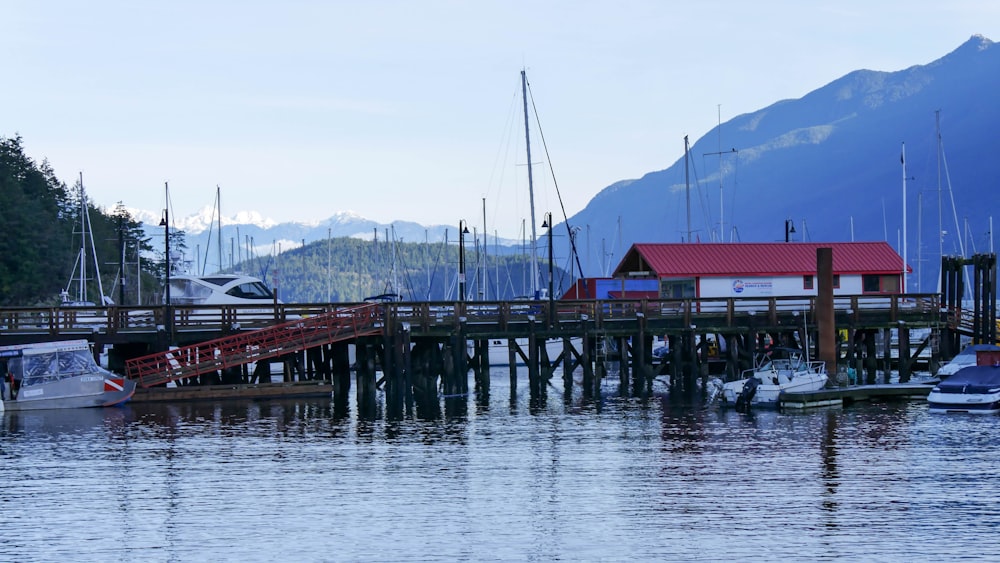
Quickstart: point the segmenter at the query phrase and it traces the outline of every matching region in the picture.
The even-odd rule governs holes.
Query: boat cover
[[[940,392],[945,393],[984,394],[1000,388],[1000,367],[994,366],[970,366],[961,369],[953,375],[936,386]]]

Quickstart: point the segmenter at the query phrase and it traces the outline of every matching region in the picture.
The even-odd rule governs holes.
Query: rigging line
[[[438,270],[441,264],[441,256],[446,249],[446,246],[443,240],[438,249],[437,257],[434,262],[435,265],[431,272],[426,294],[426,298],[429,302],[432,293],[432,289],[434,286],[434,281],[437,276]]]
[[[540,122],[537,110],[529,84],[528,89],[533,111],[538,125],[539,134],[549,167],[560,208],[564,219],[564,224],[570,237],[570,242],[571,252],[575,259],[580,276],[583,280],[584,275],[575,243],[572,236],[572,232],[571,228],[555,175],[554,170]]]
[[[515,121],[517,108],[516,104],[519,99],[518,93],[516,90],[512,97],[511,104],[505,125],[504,132],[501,136],[501,144],[497,151],[486,192],[486,197],[489,197],[494,187],[496,187],[496,198],[499,202],[499,195],[504,182],[510,158],[511,147],[514,136]],[[493,215],[491,218],[495,223],[497,216],[497,210],[499,203],[494,204]],[[497,177],[499,170],[499,179]]]
[[[704,215],[707,213],[707,206],[703,198],[701,187],[701,181],[698,175],[694,160],[691,160],[690,163],[694,178],[694,184],[697,191],[698,200],[701,205],[703,214],[703,219],[705,220],[705,224],[710,225],[710,219]],[[689,244],[692,241],[688,241]]]
[[[698,197],[698,201],[701,207],[706,235],[712,240],[712,227],[711,207],[707,190],[703,191],[702,188],[702,181],[698,177],[696,168],[695,170],[696,186]],[[693,163],[691,168],[695,168]]]
[[[205,256],[201,266],[200,275],[204,276],[207,265],[209,250],[210,246],[211,248],[213,227],[215,222],[215,215],[218,209],[219,203],[218,192],[213,202],[212,217],[212,222],[210,223],[208,237],[206,244]],[[221,269],[221,263],[220,265],[220,271]]]

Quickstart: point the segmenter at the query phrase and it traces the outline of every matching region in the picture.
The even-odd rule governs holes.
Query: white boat
[[[927,397],[930,412],[935,413],[995,414],[1000,412],[1000,365],[975,365],[962,368],[947,379],[937,384]]]
[[[4,346],[0,347],[0,359],[5,377],[2,396],[3,408],[7,411],[115,406],[127,401],[135,391],[136,383],[101,367],[96,363],[88,341],[84,340],[65,341]]]
[[[510,367],[509,339],[489,339],[488,349],[489,365],[493,367]],[[563,340],[558,338],[545,340],[545,350],[550,362],[556,359],[564,350]],[[528,338],[517,338],[515,343],[524,354],[528,354]],[[515,366],[525,366],[526,363],[520,354],[515,353]],[[571,342],[575,349],[579,350],[582,339],[574,337]],[[468,341],[468,351],[470,355],[474,353],[474,341]]]
[[[805,392],[821,390],[826,384],[828,379],[825,362],[809,360],[802,350],[787,348],[774,348],[763,358],[758,366],[743,372],[741,379],[722,384],[718,392],[722,405],[740,408],[763,406],[778,407],[781,392]]]
[[[935,375],[942,380],[955,374],[960,370],[964,368],[977,365],[977,352],[982,351],[1000,351],[1000,346],[988,344],[976,344],[968,346],[964,349],[950,361],[939,369]]]
[[[218,274],[203,276],[183,274],[173,274],[170,281],[170,300],[172,305],[270,305],[276,302],[281,303],[262,280],[253,276],[234,274]]]

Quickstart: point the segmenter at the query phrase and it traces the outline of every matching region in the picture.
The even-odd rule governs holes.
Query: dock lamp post
[[[160,226],[164,227],[165,239],[165,252],[164,257],[165,279],[165,327],[172,338],[172,325],[171,296],[170,271],[169,217],[167,208],[164,208],[162,217],[160,222]]]
[[[554,304],[553,281],[553,250],[552,231],[554,226],[552,220],[551,212],[546,212],[544,221],[542,227],[548,229],[547,243],[548,247],[548,290],[549,312],[548,319],[550,328],[554,323]]]
[[[793,220],[789,219],[785,219],[785,243],[790,242],[791,235],[796,233]]]
[[[465,258],[464,235],[470,233],[465,220],[460,220],[459,225],[459,290],[458,301],[462,303],[465,299],[466,276],[465,275]]]

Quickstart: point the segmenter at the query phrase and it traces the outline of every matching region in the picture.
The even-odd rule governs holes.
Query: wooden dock
[[[256,384],[193,385],[174,387],[137,388],[130,402],[141,403],[185,401],[196,400],[245,399],[301,398],[312,397],[332,397],[334,387],[330,381],[297,381]]]
[[[855,402],[866,401],[924,400],[933,388],[933,384],[925,383],[896,383],[894,384],[859,385],[854,386],[826,389],[810,392],[799,392],[783,393],[780,398],[781,408],[796,409],[804,409],[829,406],[848,406]]]

